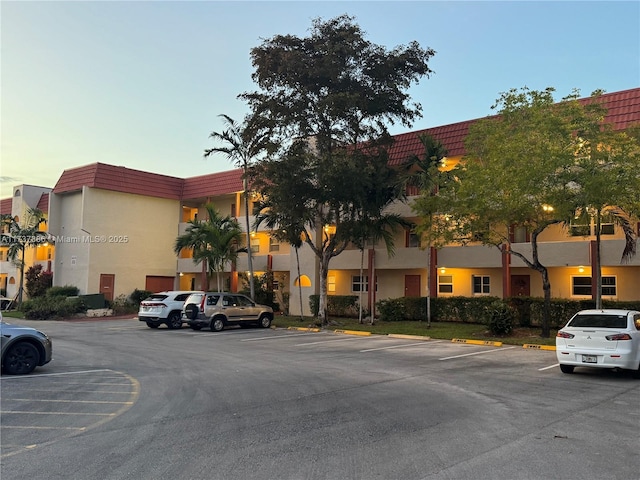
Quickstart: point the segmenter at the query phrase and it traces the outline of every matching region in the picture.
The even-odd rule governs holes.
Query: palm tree
[[[222,132],[212,132],[209,137],[217,142],[221,142],[223,146],[216,147],[205,150],[204,157],[206,158],[215,153],[222,153],[238,167],[243,169],[243,181],[246,228],[246,234],[250,290],[250,298],[254,301],[255,293],[253,263],[252,260],[249,211],[248,169],[258,156],[264,151],[269,149],[268,134],[263,130],[253,130],[247,123],[239,124],[227,115],[220,115],[226,127]]]
[[[350,225],[353,242],[360,251],[361,256],[360,271],[360,286],[358,294],[359,312],[359,323],[363,324],[362,280],[364,273],[364,252],[367,244],[370,243],[375,246],[380,240],[384,241],[387,251],[388,256],[392,257],[395,253],[393,238],[393,232],[399,228],[404,228],[408,226],[408,222],[399,215],[379,213],[377,216],[369,216],[365,214],[357,221]],[[371,312],[370,324],[374,323],[374,312]],[[374,284],[368,287],[375,289],[375,275],[373,275],[374,279]]]
[[[433,243],[431,228],[434,217],[438,212],[437,192],[446,177],[440,170],[448,152],[442,143],[428,134],[419,135],[419,139],[425,151],[420,155],[415,155],[409,158],[404,167],[405,168],[403,182],[406,187],[414,187],[422,197],[416,202],[415,206],[425,221],[417,229],[426,234],[427,242],[427,309],[427,325],[431,326],[431,293],[430,289],[431,281],[431,255],[430,251]]]
[[[177,237],[174,246],[174,252],[178,254],[185,249],[193,249],[193,263],[205,262],[207,270],[207,283],[215,271],[218,291],[222,291],[221,275],[227,263],[236,261],[239,252],[245,249],[237,248],[242,238],[242,231],[237,221],[231,216],[222,217],[212,204],[204,205],[208,215],[206,222],[197,219],[189,221],[189,225],[184,234]]]
[[[19,222],[9,214],[3,214],[0,218],[3,232],[0,239],[0,244],[8,247],[7,257],[20,270],[20,280],[17,301],[19,310],[22,306],[24,286],[25,252],[28,247],[36,246],[45,242],[48,240],[48,233],[40,230],[40,224],[46,220],[42,211],[36,208],[28,208],[24,220]]]

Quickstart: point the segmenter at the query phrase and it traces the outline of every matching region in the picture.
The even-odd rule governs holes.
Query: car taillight
[[[206,295],[203,295],[200,306],[200,311],[203,312],[204,312],[205,305]]]
[[[574,338],[574,335],[563,331],[559,331],[558,330],[557,337],[569,339]]]
[[[608,335],[604,338],[611,341],[626,340],[631,340],[632,338],[629,334],[623,333],[625,334],[619,334]]]
[[[153,307],[159,307],[166,308],[166,304],[157,302],[142,302],[143,307],[144,306]]]

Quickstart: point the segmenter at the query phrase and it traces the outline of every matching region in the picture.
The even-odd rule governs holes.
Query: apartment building
[[[48,214],[49,196],[51,188],[29,185],[20,185],[13,188],[12,197],[0,200],[0,214],[12,216],[20,225],[26,220],[30,209],[38,209],[43,213],[46,221]],[[17,295],[20,287],[20,269],[16,262],[10,259],[8,255],[8,246],[0,247],[0,289],[6,297],[14,299]],[[52,271],[55,246],[52,242],[45,242],[33,247],[25,249],[25,272],[30,267],[37,264],[42,265],[44,271]],[[47,227],[46,222],[40,224],[40,229],[44,231]],[[3,233],[8,233],[7,227],[3,225]],[[21,261],[17,257],[15,261]]]
[[[235,216],[243,229],[245,224],[242,173],[239,169],[184,179],[117,166],[96,163],[64,171],[52,190],[39,187],[48,194],[48,229],[55,247],[50,250],[55,285],[76,285],[82,294],[103,293],[107,299],[130,294],[135,288],[153,290],[215,288],[215,278],[209,286],[203,264],[194,262],[188,250],[176,257],[173,248],[176,237],[184,232],[189,220],[206,215],[204,205],[211,202],[222,214]],[[395,256],[389,257],[383,245],[372,245],[365,251],[364,272],[360,273],[362,259],[360,249],[347,249],[331,261],[328,282],[329,295],[363,295],[369,305],[378,300],[406,296],[430,296],[543,296],[540,274],[530,269],[518,258],[492,247],[473,245],[425,249],[416,235],[407,231],[395,234]],[[549,270],[553,298],[590,299],[594,293],[594,225],[547,228],[539,238],[540,260]],[[287,244],[279,242],[265,230],[250,231],[254,270],[258,275],[268,270],[274,273],[276,296],[290,295],[289,312],[299,315],[301,289],[303,314],[309,315],[309,297],[320,292],[317,258],[306,244],[299,250],[300,272],[299,278],[295,251]],[[601,264],[603,279],[603,299],[640,300],[640,254],[627,263],[619,263],[625,237],[619,227],[610,223],[602,229]],[[465,153],[463,142],[470,126],[476,119],[454,124],[396,135],[390,154],[390,164],[396,166],[422,151],[419,135],[426,133],[441,141],[448,150],[447,162],[458,163]],[[640,122],[640,88],[603,95],[608,112],[606,120],[619,130]],[[233,291],[240,289],[239,273],[248,270],[247,256],[241,254],[236,265],[229,265],[224,275],[225,287]],[[512,249],[525,252],[531,249],[527,231],[512,231]],[[416,219],[409,203],[396,203],[390,209],[408,219]],[[2,214],[9,208],[8,199],[1,202]],[[640,221],[636,227],[640,235]]]

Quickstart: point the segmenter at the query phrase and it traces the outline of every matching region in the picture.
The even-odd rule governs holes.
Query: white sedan
[[[575,366],[603,368],[616,368],[633,370],[636,376],[640,378],[640,311],[611,309],[585,310],[579,312],[570,319],[565,326],[558,331],[556,338],[556,354],[562,373],[573,373]]]

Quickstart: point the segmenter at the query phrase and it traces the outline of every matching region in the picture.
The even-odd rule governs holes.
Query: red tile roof
[[[403,163],[412,155],[421,154],[423,149],[418,137],[425,133],[430,135],[441,142],[446,147],[449,156],[454,157],[465,155],[464,139],[468,133],[469,125],[481,119],[475,119],[458,123],[415,131],[394,136],[395,142],[390,151],[389,165],[399,165]],[[600,100],[608,111],[604,121],[613,125],[614,129],[618,130],[626,128],[632,124],[640,123],[640,88],[601,95]],[[589,102],[591,98],[583,98],[581,102]]]
[[[49,194],[47,193],[43,193],[40,198],[36,207],[38,209],[45,214],[49,213],[48,212],[49,200]]]
[[[53,189],[56,194],[80,190],[84,186],[170,199],[198,199],[242,191],[242,170],[238,169],[183,179],[179,178],[99,163],[96,163],[72,169],[65,170]],[[390,151],[390,165],[398,165],[406,161],[409,156],[422,153],[422,146],[419,140],[421,134],[426,133],[441,141],[448,150],[448,155],[452,157],[465,155],[464,140],[471,124],[480,119],[475,119],[462,122],[395,135],[395,142]],[[640,88],[601,95],[601,99],[608,111],[605,121],[612,124],[615,129],[623,129],[634,123],[640,123]],[[11,213],[11,198],[2,200],[0,207],[3,213]],[[44,211],[45,200],[41,197],[38,207]],[[585,98],[580,101],[588,102],[591,98]]]
[[[0,200],[0,214],[5,215],[5,214],[10,215],[12,214],[12,198],[10,197],[11,198],[7,198]]]
[[[182,194],[183,179],[179,178],[131,169],[126,167],[109,165],[101,163],[96,163],[64,171],[53,189],[53,193],[57,194],[81,190],[85,186],[127,193],[179,200]]]
[[[233,193],[243,191],[242,169],[236,169],[234,170],[188,178],[184,180],[184,186],[182,196],[183,199],[192,199]]]

